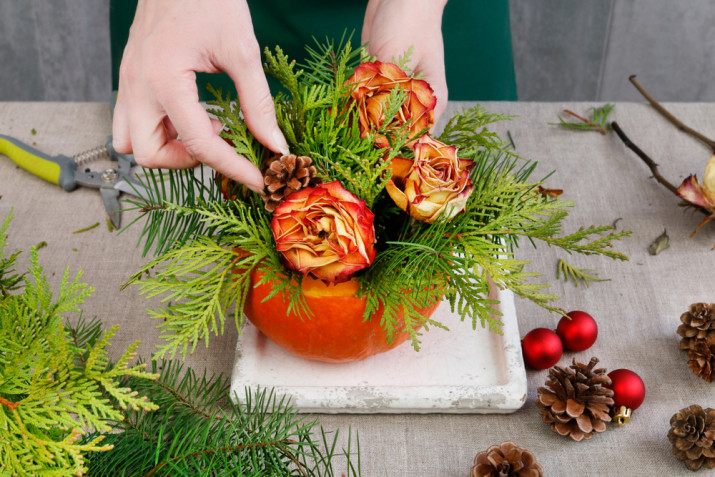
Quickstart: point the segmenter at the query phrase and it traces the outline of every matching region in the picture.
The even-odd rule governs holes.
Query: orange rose
[[[274,240],[287,266],[305,276],[309,274],[325,282],[339,283],[347,280],[356,272],[371,265],[376,255],[374,247],[375,235],[373,223],[374,215],[366,206],[364,202],[348,191],[337,181],[303,189],[287,196],[275,209],[271,224]]]
[[[397,205],[411,216],[419,220],[431,223],[444,214],[444,219],[449,220],[464,209],[473,187],[470,177],[474,164],[472,160],[458,158],[455,146],[448,146],[424,134],[414,145],[414,160],[401,157],[394,158],[391,163],[392,177],[386,185],[387,192]]]
[[[409,136],[413,137],[421,131],[434,125],[434,110],[436,103],[436,99],[431,88],[426,81],[409,78],[404,71],[394,64],[377,61],[364,63],[357,67],[354,73],[348,81],[355,86],[351,94],[358,106],[359,114],[359,124],[362,137],[369,131],[385,127],[389,131],[393,131],[405,124],[409,124]],[[398,86],[407,92],[407,98],[396,115],[389,124],[385,124],[385,109],[392,90]],[[379,134],[376,140],[377,147],[389,147],[387,137]]]

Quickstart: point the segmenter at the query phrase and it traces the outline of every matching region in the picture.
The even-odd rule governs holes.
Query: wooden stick
[[[715,152],[715,141],[707,137],[684,124],[673,115],[651,96],[636,79],[636,75],[632,75],[628,78],[632,83],[649,103],[668,120],[675,125],[678,129],[691,135],[707,145],[712,150]]]
[[[660,183],[667,188],[677,196],[677,188],[663,177],[658,170],[658,165],[645,153],[627,137],[618,124],[615,121],[611,123],[611,127],[616,133],[626,146],[639,156],[649,167],[655,179]],[[710,211],[703,207],[692,204],[694,208],[707,215],[711,215]]]

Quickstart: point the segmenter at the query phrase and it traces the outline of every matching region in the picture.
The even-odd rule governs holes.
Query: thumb
[[[257,43],[252,47],[244,49],[240,54],[243,58],[238,61],[224,61],[221,65],[222,69],[227,72],[235,84],[242,111],[248,128],[258,141],[273,151],[284,155],[289,153],[289,147],[285,138],[277,123],[274,104],[261,62],[259,49]]]

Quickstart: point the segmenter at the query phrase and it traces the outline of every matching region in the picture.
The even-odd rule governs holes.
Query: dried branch
[[[617,123],[615,121],[611,123],[611,127],[626,146],[630,149],[637,155],[647,164],[656,180],[676,195],[678,197],[677,188],[663,177],[658,170],[658,165],[645,153],[629,139]],[[692,204],[694,208],[707,215],[711,215],[710,211],[703,207]]]
[[[680,130],[691,135],[707,145],[712,150],[715,152],[715,141],[694,130],[680,121],[652,97],[636,79],[636,75],[632,75],[628,78],[631,82],[651,105],[667,119],[672,123]]]

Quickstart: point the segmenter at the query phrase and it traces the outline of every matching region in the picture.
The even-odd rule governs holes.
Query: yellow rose
[[[424,134],[413,146],[415,159],[399,157],[394,158],[391,163],[392,177],[386,186],[387,192],[400,208],[416,219],[430,223],[441,217],[447,221],[463,211],[473,188],[470,175],[474,165],[473,160],[457,158],[456,147],[446,145]]]

